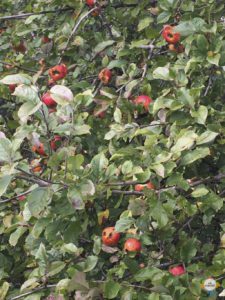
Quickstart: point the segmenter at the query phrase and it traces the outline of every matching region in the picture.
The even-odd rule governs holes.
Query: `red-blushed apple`
[[[134,101],[135,106],[136,105],[139,105],[143,107],[144,107],[144,108],[147,112],[149,108],[149,104],[153,101],[149,96],[145,95],[141,95],[137,97],[136,97]]]
[[[90,7],[92,7],[96,4],[96,0],[86,0],[86,4]]]
[[[105,228],[102,232],[102,241],[104,245],[109,246],[116,246],[118,244],[120,237],[120,233],[119,233],[115,231],[115,227],[109,227]]]
[[[125,242],[124,246],[124,250],[128,252],[140,252],[142,247],[141,244],[141,243],[138,239],[134,238],[128,238]]]
[[[57,104],[54,100],[49,92],[45,93],[42,97],[41,100],[44,104],[50,108],[54,108],[58,105]]]
[[[146,187],[148,189],[155,189],[155,187],[153,183],[151,182],[146,183],[148,184],[139,184],[135,185],[135,191],[141,191]]]
[[[22,195],[18,197],[18,200],[22,202],[23,201],[27,198],[26,197],[25,195]]]
[[[176,265],[178,266],[170,267],[169,269],[169,273],[173,275],[174,276],[179,276],[184,274],[185,273],[186,273],[185,269],[183,265]]]
[[[111,69],[110,71],[108,68],[105,68],[101,70],[98,76],[100,81],[105,84],[108,84],[111,79],[112,75]]]
[[[17,86],[17,84],[10,84],[8,87],[11,93],[13,93],[15,90]]]

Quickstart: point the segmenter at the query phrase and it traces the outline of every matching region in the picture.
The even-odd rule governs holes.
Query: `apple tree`
[[[73,299],[172,300],[207,299],[208,293],[203,282],[208,278],[214,279],[217,283],[210,295],[214,300],[223,288],[225,273],[225,139],[225,21],[223,0],[107,0],[103,1],[87,0],[30,0],[3,0],[0,4],[0,215],[0,299],[52,300]]]

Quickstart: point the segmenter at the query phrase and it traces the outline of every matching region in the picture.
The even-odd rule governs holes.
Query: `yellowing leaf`
[[[107,208],[106,210],[98,213],[98,224],[101,225],[103,225],[101,224],[105,221],[104,220],[109,218],[109,211]]]

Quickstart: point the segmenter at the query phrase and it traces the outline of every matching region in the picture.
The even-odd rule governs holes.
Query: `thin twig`
[[[30,291],[19,295],[11,298],[10,300],[15,300],[20,299],[24,297],[35,293],[45,289],[52,288],[58,286],[55,284],[51,284],[53,285],[48,285],[40,287],[33,289]]]
[[[18,198],[26,195],[32,192],[32,190],[28,190],[28,191],[22,193],[7,199],[1,200],[0,203],[4,203],[11,202],[13,200],[18,199]]]
[[[4,65],[8,65],[13,67],[19,69],[29,72],[34,73],[38,72],[36,71],[35,70],[20,66],[16,64],[2,61],[0,59],[0,64]]]
[[[62,51],[59,61],[59,65],[62,61],[63,56],[69,45],[72,38],[76,32],[83,20],[89,16],[92,12],[96,10],[96,7],[94,7],[81,17],[75,25],[67,41],[65,46]]]
[[[55,13],[67,11],[71,11],[75,9],[72,8],[63,8],[65,9],[61,9],[45,11],[29,13],[24,13],[15,15],[0,17],[0,20],[6,20],[19,19],[24,18],[35,15],[40,15],[44,14]]]

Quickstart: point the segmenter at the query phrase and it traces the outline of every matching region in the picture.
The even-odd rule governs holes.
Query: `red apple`
[[[92,7],[96,4],[96,0],[86,0],[86,4],[91,7]]]
[[[16,84],[11,84],[8,86],[11,93],[13,93],[15,90],[17,86]]]
[[[64,78],[67,74],[68,71],[66,65],[64,64],[60,64],[62,65],[57,65],[49,69],[49,76],[55,81],[57,81]]]
[[[134,101],[135,105],[138,105],[143,106],[146,111],[148,111],[149,107],[149,104],[153,101],[149,96],[145,95],[141,95],[137,97]]]
[[[183,265],[179,265],[169,268],[169,273],[170,273],[174,276],[179,276],[184,274],[185,273],[186,273],[185,269]]]
[[[51,96],[52,95],[48,92],[46,93],[42,96],[41,100],[44,104],[50,108],[54,108],[58,105],[57,104]]]
[[[57,135],[55,135],[53,139],[50,141],[51,148],[54,152],[55,151],[61,146],[62,140],[61,136]]]
[[[104,229],[102,233],[102,241],[104,245],[111,246],[116,246],[118,244],[120,237],[120,233],[116,232],[114,227],[108,227]]]
[[[19,201],[24,201],[26,198],[26,196],[24,195],[20,196],[18,198]]]
[[[165,25],[163,30],[162,33],[163,38],[169,43],[171,44],[175,44],[179,42],[180,38],[180,33],[178,32],[173,31],[175,30],[173,26],[167,25]]]
[[[128,252],[140,252],[141,250],[141,243],[138,239],[134,238],[128,238],[125,242],[124,246],[124,250]]]
[[[111,81],[112,74],[111,70],[110,70],[106,68],[105,68],[101,70],[98,76],[102,83],[106,84],[109,83],[110,79]]]

